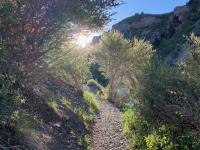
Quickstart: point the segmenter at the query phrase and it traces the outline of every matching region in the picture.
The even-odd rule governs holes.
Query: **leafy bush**
[[[138,109],[149,118],[153,120],[159,120],[171,124],[180,128],[189,128],[199,130],[200,122],[200,118],[196,115],[200,112],[199,110],[200,84],[198,76],[199,74],[198,65],[193,61],[188,60],[184,65],[177,66],[173,67],[167,67],[163,65],[161,61],[155,58],[146,70],[146,72],[142,78],[138,92],[136,98],[138,101]]]
[[[24,133],[25,132],[26,132],[31,129],[34,129],[36,126],[36,120],[32,114],[20,111],[17,110],[16,112],[15,110],[11,116],[11,121],[15,128],[16,128],[20,131]]]
[[[85,125],[86,128],[88,128],[90,123],[94,120],[94,117],[95,113],[94,109],[90,107],[86,110],[82,109],[84,108],[79,107],[74,109],[75,114],[79,117],[80,121],[81,119]]]
[[[147,134],[149,129],[150,131],[150,126],[146,120],[141,116],[138,115],[137,112],[132,110],[133,109],[128,109],[128,110],[124,112],[122,116],[123,124],[123,129],[124,133],[128,135],[130,138],[131,142],[131,146],[133,149],[137,148],[139,149],[144,147],[145,146],[144,135],[146,135],[146,132]]]
[[[87,149],[88,150],[90,149],[91,141],[91,139],[89,135],[83,135],[85,136],[81,136],[79,139],[79,145],[80,145]]]
[[[98,110],[99,106],[99,105],[95,96],[92,92],[88,91],[85,91],[83,97],[84,95],[84,100],[89,106],[90,107],[96,110]]]
[[[117,88],[122,84],[126,84],[134,81],[135,77],[139,77],[142,71],[148,62],[154,52],[151,44],[143,39],[141,40],[135,38],[131,41],[125,39],[123,34],[119,32],[115,31],[111,31],[106,33],[102,36],[102,37],[99,43],[96,47],[95,56],[96,60],[100,66],[102,71],[105,72],[106,77],[109,79],[109,83],[108,87],[109,93],[109,97],[111,100],[115,100],[117,92]],[[131,84],[129,84],[129,85],[131,89]]]
[[[56,112],[57,112],[58,106],[58,105],[57,101],[52,99],[52,100],[49,101],[48,104],[49,107]]]
[[[89,81],[88,79],[87,85],[92,88],[93,88],[98,91],[101,96],[103,93],[103,87],[96,81],[92,79],[90,79]]]
[[[62,104],[67,108],[69,108],[71,106],[71,102],[69,101],[70,100],[64,97],[62,97],[61,100]]]
[[[131,145],[132,149],[137,150],[135,149],[142,150],[157,150],[155,149],[164,150],[179,150],[177,149],[190,150],[188,149],[198,150],[200,146],[200,135],[192,132],[191,130],[185,129],[180,130],[177,128],[173,126],[167,124],[161,123],[154,123],[143,117],[134,110],[130,109],[129,109],[123,113],[123,130],[130,138]]]
[[[133,95],[135,102],[133,108],[127,110],[123,115],[123,126],[124,132],[130,136],[133,149],[148,150],[153,150],[157,149],[162,150],[178,150],[180,149],[187,150],[191,149],[196,150],[200,149],[200,135],[199,131],[200,123],[199,112],[200,82],[199,78],[200,74],[199,65],[200,67],[200,38],[196,37],[193,34],[188,40],[188,42],[185,46],[189,51],[188,55],[185,59],[184,63],[172,67],[164,65],[162,61],[155,56],[141,75],[139,81],[136,91]],[[194,132],[195,129],[198,132]]]
[[[15,79],[13,77],[6,75],[4,75],[0,74],[0,122],[2,122],[6,123],[8,121],[14,110],[16,110],[17,106],[19,107],[20,105],[23,101],[21,94],[20,96],[20,91],[18,89],[14,89],[13,87],[15,83]]]
[[[175,148],[175,146],[176,142],[174,145],[174,137],[173,133],[169,132],[173,129],[168,126],[164,125],[159,125],[158,128],[153,128],[151,132],[147,135],[144,137],[145,143],[146,141],[146,146],[148,150],[162,149],[165,150],[174,150]]]
[[[74,48],[74,49],[69,48],[69,45],[64,45],[60,51],[57,50],[57,49],[53,51],[50,51],[45,58],[45,62],[48,66],[49,71],[54,77],[59,78],[63,80],[69,84],[73,85],[76,89],[81,90],[82,90],[82,84],[85,84],[90,77],[91,76],[89,68],[89,64],[87,58],[87,54],[85,55],[81,54],[79,50]]]
[[[67,28],[67,35],[70,36],[71,34],[71,28],[66,24],[72,21],[77,21],[77,19],[85,25],[88,25],[92,27],[101,27],[108,21],[110,17],[110,13],[107,12],[110,8],[119,4],[118,0],[106,1],[100,4],[96,1],[89,1],[81,2],[77,1],[79,5],[73,0],[67,2],[61,1],[63,0],[56,1],[56,5],[49,0],[45,3],[33,1],[28,1],[8,0],[2,0],[0,4],[0,14],[1,12],[0,21],[1,19],[0,29],[2,34],[1,37],[2,40],[0,45],[1,49],[1,57],[3,56],[2,53],[5,55],[5,64],[2,69],[8,70],[14,72],[10,67],[13,65],[17,66],[30,66],[26,64],[33,64],[33,61],[37,61],[49,51],[58,48],[61,40],[66,33],[66,26]],[[49,43],[49,47],[43,51],[41,48],[48,39],[53,36],[56,37],[56,43]],[[21,22],[26,22],[26,26],[29,27],[22,31],[23,24],[22,26]],[[33,24],[38,24],[37,28],[33,26],[33,33],[30,27]],[[46,13],[40,11],[44,8],[46,8]],[[64,33],[61,29],[65,26]],[[34,23],[30,21],[34,19]],[[19,32],[22,36],[18,36]],[[3,34],[7,38],[3,38]],[[33,60],[32,56],[36,56]],[[32,12],[37,12],[33,15]],[[38,19],[37,16],[41,16]],[[69,41],[68,37],[66,41]],[[24,39],[28,39],[25,42]],[[15,74],[16,76],[21,74]],[[37,35],[34,34],[37,32]],[[15,68],[12,69],[17,69],[17,67]],[[67,20],[70,19],[71,21]],[[28,68],[31,69],[32,67]]]
[[[4,87],[2,87],[0,91],[0,115],[1,121],[5,119],[5,116],[3,115],[7,115],[11,113],[9,112],[13,110],[10,110],[13,108],[11,108],[13,101],[13,97],[14,99],[13,95],[12,95],[6,90],[2,88]],[[0,85],[2,86],[4,85]]]
[[[83,108],[79,107],[80,108],[75,108],[74,113],[75,111],[75,113],[79,118],[80,119],[83,121],[84,121],[84,116],[85,110],[84,112]]]
[[[98,90],[98,93],[102,99],[107,100],[109,97],[109,92],[108,87],[104,87],[102,86],[96,81],[92,79],[90,79],[87,83],[87,84],[89,87],[93,87]]]
[[[76,109],[76,115],[77,113],[79,117],[84,123],[86,128],[88,128],[90,124],[94,119],[95,115],[95,111],[97,111],[99,107],[99,105],[96,98],[94,94],[89,91],[85,91],[84,94],[84,100],[88,105],[87,109],[85,110],[81,108]]]
[[[157,135],[151,134],[149,135],[146,137],[145,136],[145,140],[147,147],[148,150],[153,150],[158,149],[159,137],[158,139]]]
[[[125,112],[124,112],[122,116],[123,120],[123,131],[127,134],[131,134],[132,130],[133,131],[135,127],[134,128],[135,115],[134,111],[133,111],[130,109],[129,109]]]
[[[89,108],[87,111],[85,116],[84,119],[87,123],[91,123],[94,119],[95,112],[93,108]]]
[[[109,98],[109,91],[108,87],[104,87],[106,88],[102,88],[103,92],[103,95],[100,95],[101,99],[106,100],[110,99]]]

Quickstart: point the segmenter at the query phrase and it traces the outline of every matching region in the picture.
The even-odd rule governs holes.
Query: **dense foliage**
[[[59,0],[54,1],[50,0],[46,1],[42,0],[36,0],[38,1],[30,0],[31,1],[23,0],[4,0],[0,2],[0,21],[1,19],[0,28],[0,39],[1,59],[0,64],[1,68],[1,72],[11,73],[18,76],[18,80],[19,80],[25,77],[38,68],[41,57],[53,49],[57,48],[60,44],[62,40],[63,34],[67,34],[69,37],[71,32],[69,23],[76,24],[81,24],[84,26],[100,27],[104,24],[109,20],[111,14],[107,10],[112,7],[118,5],[118,0],[108,0],[104,1],[100,0],[91,1],[89,0],[85,1],[77,0],[65,0],[67,1]],[[43,45],[53,38],[55,39],[53,43],[49,43],[47,48],[43,49]],[[62,32],[60,31],[62,28]]]
[[[87,55],[83,55],[75,48],[68,48],[72,45],[63,46],[63,43],[73,40],[72,35],[84,29],[98,29],[100,28],[109,21],[112,14],[108,12],[109,9],[118,5],[120,1],[116,0],[43,0],[1,0],[0,3],[0,85],[0,123],[1,129],[8,128],[8,132],[14,133],[13,136],[20,135],[21,130],[35,127],[35,115],[41,119],[37,120],[42,122],[43,109],[39,108],[42,107],[53,108],[44,110],[49,113],[53,109],[57,114],[57,109],[59,109],[60,103],[56,100],[60,95],[59,91],[49,92],[47,88],[51,82],[53,80],[61,86],[66,85],[65,89],[69,88],[69,84],[77,88],[76,89],[81,90],[82,84],[86,82],[90,75],[87,59]],[[18,138],[23,143],[25,141],[18,137],[17,140],[11,137],[11,134],[5,132],[8,136],[0,135],[0,147],[3,149],[10,149],[10,146],[17,144]],[[1,145],[2,136],[6,138],[4,140],[5,145]],[[93,110],[88,110],[92,115],[91,119],[94,114]],[[62,105],[68,105],[67,101]],[[14,143],[7,142],[8,139]],[[20,148],[20,144],[15,148]],[[38,108],[39,112],[35,113]],[[50,87],[55,89],[55,86]]]
[[[90,72],[89,67],[89,63],[87,59],[88,54],[83,54],[80,50],[73,48],[68,48],[66,45],[65,47],[60,49],[61,50],[53,50],[46,55],[45,59],[45,63],[48,67],[49,73],[54,76],[54,77],[59,78],[68,83],[72,85],[78,89],[78,90],[82,90],[82,85],[87,82],[87,81],[91,75]]]
[[[94,92],[101,94],[99,95],[103,94],[103,90],[104,88],[95,80],[91,79],[87,81],[87,86],[92,90],[94,90]]]
[[[186,57],[173,67],[166,64],[155,54],[151,44],[143,39],[135,39],[129,40],[125,39],[123,34],[116,31],[111,31],[104,33],[99,43],[95,47],[95,64],[89,64],[88,59],[90,55],[88,55],[89,51],[77,47],[73,42],[73,38],[72,33],[80,32],[81,29],[95,28],[96,29],[100,28],[109,21],[111,15],[108,10],[113,7],[119,5],[119,0],[4,0],[0,1],[0,113],[0,127],[6,127],[14,134],[22,133],[24,135],[32,129],[36,128],[38,122],[45,126],[46,121],[44,118],[36,119],[45,114],[52,114],[56,116],[59,121],[65,120],[69,121],[69,127],[72,124],[69,116],[61,113],[61,109],[66,109],[66,112],[77,119],[82,121],[83,125],[88,129],[91,122],[93,121],[95,113],[99,108],[98,102],[94,94],[88,91],[74,94],[70,88],[76,91],[82,92],[82,85],[87,83],[88,86],[94,87],[104,94],[108,87],[109,98],[115,100],[120,86],[124,86],[131,91],[126,93],[126,99],[121,102],[127,106],[123,115],[123,127],[124,133],[130,137],[131,143],[133,149],[156,150],[156,149],[167,150],[181,149],[186,150],[196,150],[200,149],[200,109],[200,77],[200,38],[193,35],[187,38],[183,37],[184,34],[190,34],[195,21],[199,20],[199,0],[192,0],[187,4],[193,11],[186,22],[176,33],[170,29],[162,42],[158,41],[159,49],[161,55],[168,55],[172,49],[183,49],[188,52]],[[67,91],[74,100],[81,95],[83,100],[76,104],[65,98],[61,99],[61,95]],[[88,147],[91,139],[86,135],[82,135],[79,140],[79,144]],[[10,143],[6,143],[7,148],[1,141],[2,136],[0,136],[0,147],[3,149],[10,148]],[[109,86],[105,89],[94,80],[89,80],[91,76],[104,86]],[[138,20],[144,14],[136,16],[134,19]],[[48,125],[50,129],[53,123],[51,121]],[[174,51],[174,55],[178,55],[179,51]],[[50,83],[55,79],[56,85]],[[10,141],[11,136],[5,137]],[[129,17],[128,22],[133,21]],[[133,99],[128,105],[129,99]],[[64,120],[61,116],[67,117]],[[59,128],[60,125],[53,125]],[[198,26],[195,25],[198,32]],[[83,107],[80,103],[84,103]]]
[[[108,86],[109,88],[109,94],[113,97],[115,90],[124,80],[120,79],[126,79],[125,85],[131,89],[131,96],[134,101],[129,103],[128,110],[123,113],[123,120],[124,132],[129,135],[133,149],[147,149],[151,150],[160,149],[165,149],[169,150],[176,149],[192,149],[196,150],[200,148],[199,133],[199,111],[200,83],[199,85],[200,67],[199,53],[200,45],[200,39],[192,34],[184,45],[181,46],[188,52],[184,59],[174,66],[167,65],[160,57],[155,54],[153,56],[153,51],[150,44],[142,40],[134,39],[132,43],[122,37],[124,36],[116,31],[112,31],[104,34],[97,48],[96,58],[102,69],[104,71],[110,82]]]
[[[199,126],[198,116],[199,112],[199,99],[200,93],[199,88],[200,90],[199,83],[199,69],[198,60],[199,38],[192,36],[189,41],[189,48],[188,46],[189,53],[185,63],[182,65],[170,68],[163,66],[160,61],[156,60],[152,61],[151,65],[148,67],[147,72],[144,76],[141,83],[140,91],[138,99],[139,98],[142,109],[147,115],[152,117],[156,120],[159,118],[165,122],[171,123],[178,126],[187,127],[198,130]]]
[[[0,111],[0,122],[2,123],[3,121],[7,121],[12,113],[15,109],[15,105],[17,102],[18,100],[18,103],[20,99],[19,95],[20,96],[17,90],[12,89],[11,87],[14,85],[15,81],[14,79],[10,77],[5,75],[1,75],[0,78],[0,108],[1,108]]]
[[[137,111],[132,109],[129,109],[123,113],[123,130],[130,138],[131,148],[135,150],[135,149],[140,150],[154,150],[158,149],[163,150],[180,150],[178,149],[185,150],[198,150],[200,147],[200,139],[199,141],[200,135],[196,133],[195,134],[192,130],[186,129],[180,129],[168,124],[160,123],[155,123],[144,117],[140,115]]]
[[[59,56],[59,62],[56,57],[49,56],[54,54],[56,50],[60,49],[60,45],[65,38],[65,41],[69,41],[68,37],[71,33],[71,24],[82,24],[82,26],[101,27],[109,20],[111,15],[107,10],[114,6],[116,6],[120,3],[116,0],[108,0],[104,1],[100,0],[91,1],[69,0],[64,1],[60,0],[53,1],[49,0],[46,1],[42,0],[33,1],[35,0],[26,1],[28,0],[4,0],[0,2],[0,56],[1,54],[0,60],[1,76],[11,76],[21,86],[25,86],[30,83],[24,83],[27,82],[32,82],[36,74],[40,74],[41,68],[48,69],[44,67],[51,65],[49,63],[56,62],[59,68],[70,74],[76,83],[79,88],[81,83],[85,82],[85,78],[81,74],[89,74],[88,68],[85,69],[86,63],[85,58],[78,56],[77,52],[74,49],[65,57],[60,60],[63,54],[62,52],[56,52]],[[41,66],[44,56],[48,58],[48,62]],[[66,62],[61,63],[62,59]],[[63,34],[67,34],[67,36],[63,36]],[[50,52],[54,50],[53,54]],[[40,80],[43,80],[42,76]],[[6,82],[1,84],[6,84]]]
[[[185,45],[188,51],[188,54],[184,61],[178,65],[172,67],[164,65],[162,61],[158,57],[154,56],[143,71],[140,77],[139,84],[136,91],[133,95],[134,105],[124,112],[123,119],[124,132],[129,135],[133,149],[147,149],[151,150],[158,149],[168,149],[166,150],[175,149],[192,149],[196,150],[200,148],[199,133],[199,99],[200,95],[199,78],[199,55],[200,39],[192,34],[188,39],[188,41]]]
[[[97,110],[98,110],[99,106],[99,105],[96,98],[94,94],[88,91],[85,91],[84,94],[84,99],[85,101],[92,109]]]
[[[140,71],[138,70],[142,70],[145,66],[153,52],[152,47],[149,43],[143,40],[134,39],[133,41],[129,41],[124,38],[123,34],[120,33],[116,31],[111,31],[106,33],[105,33],[101,39],[99,44],[96,47],[97,50],[95,54],[97,62],[99,63],[103,72],[105,72],[106,77],[109,79],[109,85],[108,85],[110,97],[111,98],[113,99],[116,95],[116,91],[119,85],[121,84],[125,84],[130,85],[131,81],[135,80],[136,76],[140,76]]]

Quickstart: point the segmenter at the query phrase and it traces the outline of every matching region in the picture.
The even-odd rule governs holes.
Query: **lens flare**
[[[88,46],[92,41],[93,37],[99,35],[98,33],[91,33],[85,34],[81,33],[76,36],[76,41],[75,39],[76,45],[80,48],[84,48]]]
[[[90,43],[92,39],[92,37],[91,36],[83,35],[79,35],[77,39],[77,45],[81,48],[85,48],[89,43],[90,45]]]

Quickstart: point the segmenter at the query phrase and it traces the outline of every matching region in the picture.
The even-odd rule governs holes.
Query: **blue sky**
[[[158,14],[170,12],[177,6],[185,5],[188,0],[124,0],[122,1],[126,3],[122,5],[117,7],[117,8],[112,9],[111,12],[117,12],[117,14],[112,17],[116,20],[111,21],[108,25],[108,29],[109,28],[114,24],[120,21],[125,18],[133,15],[136,13],[141,12],[154,14]]]

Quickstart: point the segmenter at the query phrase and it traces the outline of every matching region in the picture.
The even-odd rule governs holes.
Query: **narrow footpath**
[[[96,116],[93,128],[92,135],[92,144],[93,150],[130,150],[128,147],[128,141],[126,137],[122,132],[122,123],[121,112],[114,106],[109,102],[104,100],[99,100],[100,107],[99,108],[99,114]]]

